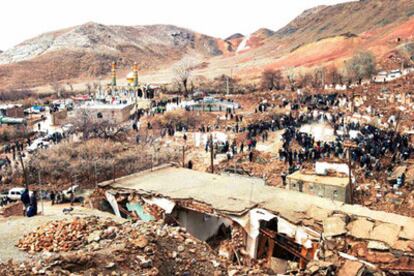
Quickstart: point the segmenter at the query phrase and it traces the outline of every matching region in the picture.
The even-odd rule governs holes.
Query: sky
[[[82,24],[90,21],[110,25],[133,25],[170,24],[191,29],[198,32],[217,37],[225,38],[235,33],[249,34],[263,27],[276,30],[284,26],[305,10],[320,5],[328,5],[350,1],[348,0],[145,0],[45,0],[5,0],[1,2],[0,15],[0,50],[5,50],[25,40],[43,33]]]

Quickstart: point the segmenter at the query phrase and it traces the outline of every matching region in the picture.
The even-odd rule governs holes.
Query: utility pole
[[[344,147],[348,149],[348,168],[349,180],[350,198],[350,204],[353,204],[354,202],[354,197],[353,192],[354,194],[354,189],[352,181],[352,166],[351,153],[351,149],[357,147],[352,143],[353,142],[349,140],[344,142]]]
[[[230,77],[226,76],[226,94],[229,95],[229,78]]]
[[[22,169],[24,177],[25,184],[25,188],[27,189],[29,188],[28,183],[28,177],[27,172],[25,168],[23,160],[21,151],[18,151],[19,159],[19,160],[21,164]]]
[[[214,152],[213,137],[211,133],[210,138],[210,152],[211,168],[211,173],[214,173]]]
[[[115,184],[115,178],[116,180],[115,175],[115,160],[113,160],[112,169],[113,184],[114,182]],[[152,163],[151,165],[151,171],[152,169]]]
[[[44,211],[43,196],[43,189],[41,189],[40,196],[41,203],[42,213],[44,216]],[[40,187],[41,185],[41,173],[39,169],[38,174],[38,183]]]
[[[185,167],[185,149],[186,151],[185,145],[183,145],[182,150],[182,167]]]

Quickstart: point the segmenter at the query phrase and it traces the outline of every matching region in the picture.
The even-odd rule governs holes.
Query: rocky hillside
[[[304,71],[321,66],[327,66],[333,64],[339,67],[356,52],[362,50],[369,50],[375,54],[380,64],[386,64],[390,56],[396,56],[392,54],[403,45],[414,40],[414,0],[361,0],[329,6],[320,6],[305,11],[286,26],[275,32],[263,28],[241,41],[237,51],[221,59],[213,58],[209,66],[200,74],[208,74],[212,72],[228,74],[232,69],[237,68],[237,73],[246,81],[253,81],[258,80],[261,73],[266,68],[272,68],[286,70],[294,69]],[[399,66],[395,64],[390,67]]]
[[[174,26],[166,25],[136,26],[108,26],[92,23],[44,34],[24,42],[0,54],[0,89],[25,86],[34,87],[47,85],[54,81],[69,82],[79,82],[101,78],[109,78],[110,63],[115,59],[118,63],[123,75],[135,60],[139,64],[141,80],[148,82],[170,82],[174,76],[172,68],[176,62],[189,56],[197,63],[194,74],[213,79],[216,75],[234,73],[246,81],[257,80],[265,67],[286,70],[293,68],[303,70],[334,64],[339,67],[358,50],[368,50],[374,53],[382,65],[397,50],[414,39],[414,0],[362,0],[330,6],[319,6],[304,12],[284,27],[277,31],[262,28],[247,36],[237,33],[225,39],[215,38]]]
[[[34,86],[43,85],[49,82],[81,78],[93,78],[104,76],[110,69],[109,64],[115,59],[120,68],[126,68],[137,62],[141,70],[154,70],[165,67],[187,55],[199,58],[206,58],[221,55],[228,50],[227,43],[221,40],[194,32],[186,29],[168,25],[134,26],[110,26],[94,23],[88,23],[83,25],[44,34],[26,41],[0,54],[0,81],[7,86],[18,86],[24,78],[27,86]]]

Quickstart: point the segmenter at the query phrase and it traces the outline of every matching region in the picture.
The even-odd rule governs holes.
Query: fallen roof
[[[158,194],[174,199],[191,199],[211,205],[214,209],[230,213],[243,213],[253,208],[259,203],[271,199],[273,187],[266,186],[264,180],[257,178],[246,177],[237,175],[219,175],[206,173],[182,168],[166,167],[153,172],[147,171],[118,179],[110,186],[114,188],[121,188],[139,190],[147,193]]]
[[[302,181],[305,183],[312,183],[326,185],[332,186],[345,187],[349,185],[349,179],[348,177],[328,176],[322,176],[314,174],[305,174],[299,171],[297,171],[287,176],[287,179],[291,179],[295,180]]]
[[[153,171],[145,171],[117,179],[115,182],[109,181],[99,184],[100,187],[137,190],[144,194],[159,195],[175,200],[181,200],[190,199],[208,204],[216,210],[229,214],[240,215],[256,207],[262,208],[281,215],[290,221],[295,220],[295,216],[301,216],[314,206],[324,210],[343,213],[353,216],[364,217],[374,220],[398,225],[411,230],[414,226],[414,219],[406,216],[380,211],[375,211],[359,205],[351,205],[294,191],[267,186],[262,179],[233,175],[218,175],[181,168],[167,167],[158,167]]]

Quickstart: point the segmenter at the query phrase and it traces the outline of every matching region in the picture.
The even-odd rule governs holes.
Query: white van
[[[11,200],[13,201],[17,201],[21,199],[21,196],[25,189],[26,188],[17,187],[15,188],[11,188],[13,189],[9,190],[7,197]],[[31,196],[33,192],[31,191],[29,191],[29,196]]]

